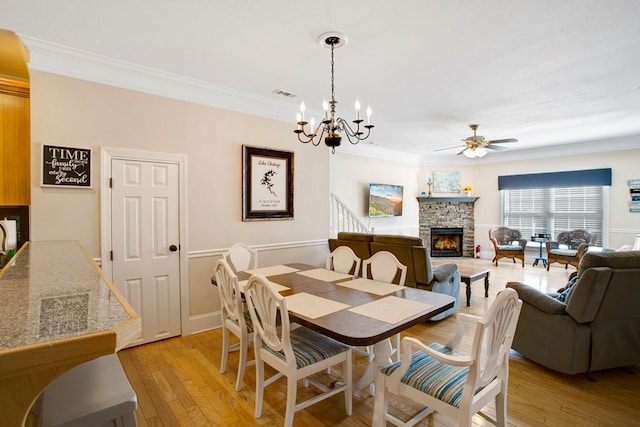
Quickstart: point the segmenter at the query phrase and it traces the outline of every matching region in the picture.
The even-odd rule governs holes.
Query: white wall
[[[355,214],[377,234],[400,234],[414,236],[418,236],[418,203],[416,198],[418,181],[418,166],[389,161],[386,161],[339,153],[339,148],[330,159],[330,188]],[[403,185],[403,215],[398,217],[369,218],[368,211],[369,183]]]
[[[486,161],[478,162],[470,159],[468,166],[418,166],[338,154],[330,158],[330,188],[349,206],[366,220],[366,198],[369,182],[383,182],[405,185],[405,215],[399,218],[371,220],[378,232],[415,229],[417,234],[417,204],[414,197],[427,190],[427,177],[432,176],[434,171],[456,170],[461,172],[461,185],[471,185],[474,189],[473,195],[479,197],[475,204],[475,229],[476,243],[481,245],[483,258],[493,258],[493,253],[488,237],[488,229],[501,224],[501,202],[498,187],[498,176],[505,175],[603,168],[612,168],[612,185],[609,189],[609,209],[605,226],[608,231],[603,237],[604,246],[617,248],[634,242],[635,234],[640,233],[640,213],[629,213],[628,203],[630,198],[627,180],[640,178],[638,163],[640,149],[611,152],[554,157],[532,161],[499,162],[499,153],[491,154],[497,162]],[[455,196],[455,194],[443,194],[433,193],[434,197]]]

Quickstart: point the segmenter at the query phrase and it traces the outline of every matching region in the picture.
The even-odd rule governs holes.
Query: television
[[[403,186],[399,185],[395,185],[371,183],[369,189],[369,216],[372,217],[398,216],[402,216]]]

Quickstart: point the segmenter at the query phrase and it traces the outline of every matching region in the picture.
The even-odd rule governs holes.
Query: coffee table
[[[462,265],[458,264],[458,269],[460,273],[461,277],[461,281],[466,284],[466,305],[470,307],[471,289],[471,283],[477,280],[484,279],[485,297],[488,297],[489,283],[490,269],[482,269],[474,267]]]

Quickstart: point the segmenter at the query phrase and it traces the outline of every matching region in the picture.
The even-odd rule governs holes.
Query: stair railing
[[[330,194],[330,237],[335,238],[340,231],[355,232],[370,233],[369,227],[342,202],[332,191]]]

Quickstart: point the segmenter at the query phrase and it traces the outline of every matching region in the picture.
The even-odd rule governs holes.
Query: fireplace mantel
[[[418,196],[417,199],[420,202],[433,202],[431,203],[440,202],[452,202],[456,203],[475,202],[479,197],[472,196],[466,197],[434,197]]]

